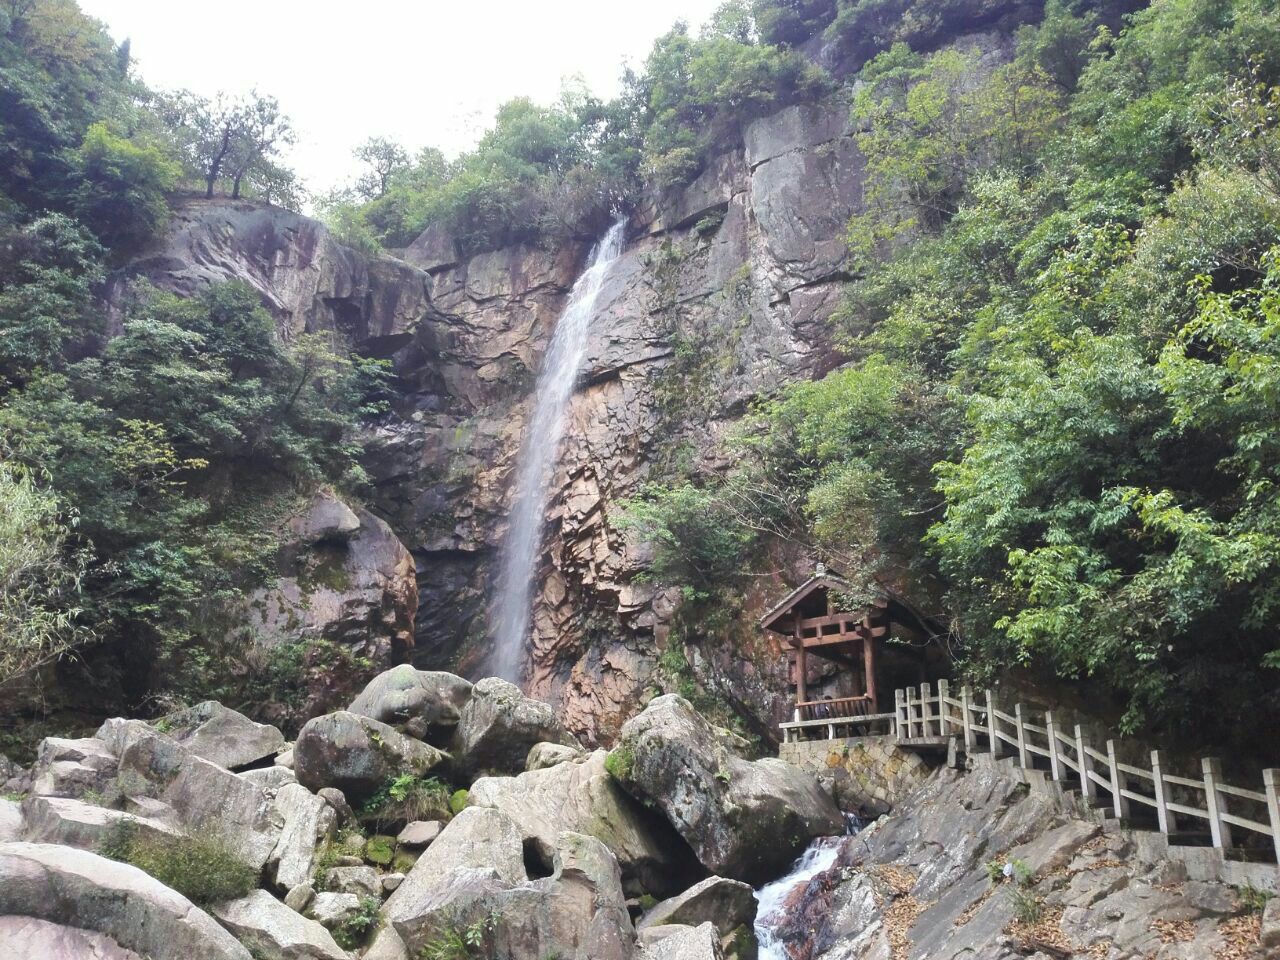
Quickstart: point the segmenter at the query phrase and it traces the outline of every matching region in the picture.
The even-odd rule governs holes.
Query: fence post
[[[920,686],[921,724],[921,729],[920,736],[926,738],[932,736],[932,710],[929,702],[931,697],[932,692],[930,684],[923,682]]]
[[[1063,767],[1059,754],[1059,747],[1055,722],[1051,711],[1045,711],[1045,722],[1047,733],[1050,766],[1052,779],[1057,782],[1063,780]]]
[[[1113,802],[1113,810],[1116,817],[1123,820],[1129,818],[1129,800],[1121,793],[1126,786],[1126,777],[1119,768],[1116,751],[1116,745],[1114,739],[1109,739],[1106,744],[1110,774],[1111,790]]]
[[[909,730],[904,737],[902,718],[904,702],[904,690],[898,687],[895,691],[895,706],[893,726],[893,731],[896,739],[901,740],[909,738]]]
[[[994,759],[999,759],[1002,754],[1002,742],[997,732],[998,723],[995,711],[995,698],[992,690],[988,689],[985,692],[988,720],[988,729],[991,753]]]
[[[908,687],[906,694],[906,708],[907,712],[909,737],[914,740],[918,734],[917,705],[917,690],[913,687]]]
[[[1280,769],[1269,768],[1263,771],[1263,778],[1272,836],[1278,862],[1280,862]]]
[[[939,721],[939,734],[945,737],[949,735],[952,726],[951,709],[950,705],[947,701],[950,693],[948,680],[944,678],[938,681]]]
[[[1032,765],[1030,754],[1027,748],[1026,732],[1023,714],[1023,707],[1018,703],[1015,707],[1015,719],[1019,764],[1025,769],[1030,769]]]
[[[970,708],[970,687],[966,684],[961,687],[960,693],[962,726],[965,749],[967,755],[974,753],[975,741]]]
[[[1077,723],[1074,728],[1074,732],[1081,785],[1081,794],[1086,804],[1092,804],[1095,798],[1095,785],[1090,775],[1093,769],[1093,761],[1088,752],[1088,746],[1083,726]]]
[[[1176,818],[1167,806],[1168,800],[1166,793],[1162,769],[1162,757],[1160,751],[1154,749],[1151,753],[1151,760],[1156,808],[1160,832],[1167,836],[1177,831]]]
[[[1213,844],[1215,848],[1226,850],[1232,846],[1232,838],[1229,824],[1221,819],[1221,815],[1225,810],[1225,803],[1216,787],[1222,776],[1220,763],[1217,758],[1203,758],[1202,765],[1205,791]]]

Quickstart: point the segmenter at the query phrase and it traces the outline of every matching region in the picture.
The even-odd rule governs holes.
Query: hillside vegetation
[[[866,159],[865,210],[848,225],[852,277],[835,323],[843,362],[830,374],[761,400],[729,443],[739,465],[724,475],[682,464],[632,504],[628,523],[657,543],[651,577],[686,588],[688,629],[716,635],[743,569],[762,568],[777,541],[795,541],[844,570],[860,591],[889,586],[935,617],[958,674],[986,681],[1015,668],[1085,682],[1120,706],[1129,729],[1184,726],[1226,741],[1242,714],[1280,720],[1278,621],[1280,318],[1280,13],[1267,0],[1159,0],[1147,5],[1058,0],[731,0],[697,35],[677,24],[607,103],[572,85],[555,105],[510,101],[475,148],[456,159],[374,138],[358,151],[365,175],[322,202],[329,223],[353,246],[399,248],[436,225],[469,254],[517,241],[546,245],[596,234],[613,213],[691,181],[755,119],[792,102],[847,100]],[[382,369],[315,335],[283,341],[251,291],[230,284],[185,301],[144,288],[108,338],[101,281],[152,243],[181,191],[293,203],[300,189],[278,158],[292,128],[271,96],[213,99],[147,90],[132,74],[128,54],[69,0],[0,3],[0,576],[5,584],[0,680],[90,644],[112,651],[111,668],[133,695],[202,695],[225,678],[218,605],[269,576],[277,524],[299,497],[323,484],[361,488],[359,421],[378,410]],[[983,58],[955,38],[977,27],[1013,36],[1008,57]]]
[[[1122,706],[1127,728],[1178,727],[1228,741],[1240,716],[1279,717],[1276,572],[1278,553],[1277,342],[1280,222],[1279,13],[1256,0],[1159,0],[1112,32],[1080,5],[1050,2],[1042,22],[1019,29],[1015,60],[986,74],[960,49],[921,53],[900,42],[866,62],[853,109],[868,162],[867,211],[850,224],[849,241],[859,269],[837,321],[848,363],[819,381],[798,385],[761,404],[736,441],[741,466],[727,479],[697,476],[647,495],[641,516],[665,549],[658,562],[669,579],[693,583],[701,570],[734,568],[722,551],[752,556],[723,526],[803,538],[865,588],[888,584],[930,611],[950,628],[941,637],[963,675],[986,682],[1015,667],[1087,683]],[[713,532],[686,522],[690,513],[719,518]]]
[[[158,96],[132,78],[127,46],[119,47],[70,0],[31,0],[0,5],[0,515],[0,692],[72,650],[108,651],[79,681],[79,705],[166,694],[197,698],[230,685],[239,642],[219,619],[222,603],[262,581],[273,569],[277,525],[302,494],[325,482],[351,487],[361,482],[355,426],[381,376],[379,365],[346,355],[321,335],[282,341],[256,293],[239,285],[216,286],[188,301],[145,288],[126,305],[113,337],[99,295],[107,272],[146,247],[168,220],[170,197],[186,185],[265,197],[284,177],[270,158],[286,125],[270,97],[211,104],[190,95]]]

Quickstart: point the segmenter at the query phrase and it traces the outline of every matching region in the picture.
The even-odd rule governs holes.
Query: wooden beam
[[[796,629],[797,650],[796,701],[798,705],[808,700],[807,691],[807,652],[804,644],[800,640],[798,623]]]
[[[875,648],[876,644],[873,639],[863,639],[863,651],[865,678],[865,692],[871,700],[871,713],[878,713],[879,709],[877,691],[875,679]]]

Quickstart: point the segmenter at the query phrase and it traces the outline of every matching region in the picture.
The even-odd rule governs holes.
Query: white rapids
[[[763,886],[756,891],[757,913],[754,930],[759,945],[758,960],[789,960],[785,945],[775,934],[775,929],[785,917],[786,900],[792,892],[832,866],[846,836],[818,838],[795,863],[790,873],[779,879]]]
[[[587,269],[576,280],[565,308],[559,319],[539,374],[534,397],[534,409],[521,444],[508,531],[503,546],[496,601],[491,612],[494,643],[489,666],[495,675],[520,684],[530,623],[533,588],[551,482],[570,401],[584,357],[595,304],[608,269],[622,250],[626,220],[617,221],[597,244]]]

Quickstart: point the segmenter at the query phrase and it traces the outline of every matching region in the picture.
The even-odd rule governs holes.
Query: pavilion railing
[[[984,690],[980,696],[965,685],[954,698],[946,680],[940,680],[936,695],[929,684],[895,692],[894,731],[900,743],[958,736],[969,754],[979,749],[979,739],[996,758],[1010,753],[1021,767],[1032,770],[1040,757],[1054,781],[1076,781],[1086,802],[1109,805],[1118,819],[1129,820],[1135,805],[1153,810],[1162,834],[1179,834],[1181,819],[1207,823],[1213,847],[1223,850],[1233,847],[1233,828],[1269,838],[1280,863],[1280,769],[1262,770],[1262,791],[1225,784],[1218,758],[1201,759],[1198,778],[1171,774],[1167,755],[1158,750],[1150,751],[1150,765],[1122,762],[1119,742],[1074,723],[1070,730],[1049,711],[1034,712],[1017,703],[1011,713],[1001,707],[993,690]]]
[[[870,714],[872,710],[872,702],[870,696],[864,696],[798,702],[795,707],[794,721],[806,721],[858,717]]]

